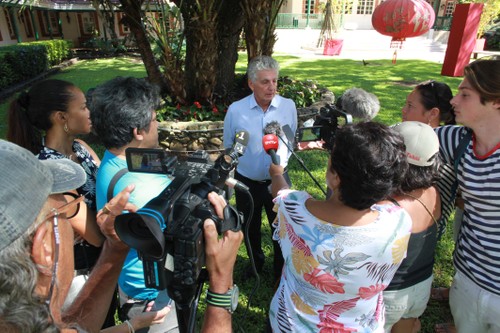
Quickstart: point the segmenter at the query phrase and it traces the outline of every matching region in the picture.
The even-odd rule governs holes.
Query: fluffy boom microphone
[[[276,121],[272,121],[268,123],[267,123],[264,128],[264,134],[273,134],[277,136],[281,135],[282,129],[281,130],[281,125]]]
[[[374,118],[378,113],[380,109],[380,103],[378,99],[375,95],[364,90],[360,88],[352,88],[345,91],[339,98],[336,103],[336,107],[349,114],[354,118],[365,120],[370,120]]]

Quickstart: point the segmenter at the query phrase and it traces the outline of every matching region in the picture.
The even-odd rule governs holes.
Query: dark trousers
[[[269,188],[271,181],[255,181],[243,176],[236,171],[235,174],[235,179],[240,181],[249,187],[250,193],[253,199],[254,205],[251,221],[248,221],[251,206],[247,195],[239,191],[235,191],[236,203],[237,209],[244,214],[245,223],[251,223],[248,227],[248,236],[252,254],[256,266],[257,272],[261,273],[265,260],[265,256],[262,250],[261,243],[262,236],[261,232],[262,218],[262,208],[265,209],[268,221],[271,226],[271,232],[274,233],[274,229],[272,223],[276,217],[276,213],[272,210],[274,205],[272,201],[273,198]],[[273,241],[273,248],[274,252],[273,265],[274,275],[276,279],[280,278],[284,262],[283,256],[279,245],[277,241]],[[290,183],[288,175],[285,171],[284,177],[290,185]],[[243,225],[243,231],[247,231],[247,226]],[[250,258],[249,251],[247,247],[247,252]]]

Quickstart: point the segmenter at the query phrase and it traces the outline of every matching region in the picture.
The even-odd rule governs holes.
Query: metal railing
[[[276,21],[276,28],[285,29],[302,29],[308,26],[313,29],[321,29],[323,21],[323,14],[309,14],[309,16],[304,13],[278,13]],[[437,16],[433,28],[434,30],[449,31],[451,27],[452,16]]]
[[[450,16],[439,16],[437,17],[436,17],[434,25],[432,28],[437,31],[450,31],[452,19],[454,17]]]
[[[276,21],[276,27],[279,28],[300,29],[308,27],[308,26],[313,29],[320,29],[323,22],[323,14],[310,14],[308,15],[304,13],[300,13],[296,14],[292,13],[278,13]]]

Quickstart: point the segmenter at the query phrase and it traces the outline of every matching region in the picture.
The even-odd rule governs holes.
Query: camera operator
[[[252,212],[247,196],[243,193],[235,192],[237,210],[244,213],[245,221],[252,215],[248,232],[251,251],[248,257],[253,257],[257,272],[261,274],[265,260],[265,256],[261,247],[261,237],[262,211],[264,207],[270,225],[277,215],[273,210],[272,197],[269,190],[271,179],[268,170],[272,160],[263,147],[262,140],[266,125],[275,120],[282,125],[289,125],[294,133],[297,128],[297,111],[293,101],[276,94],[279,74],[279,65],[276,60],[268,56],[259,56],[250,60],[248,67],[248,85],[254,93],[230,105],[224,121],[224,147],[229,148],[233,146],[236,133],[242,130],[247,130],[251,136],[245,153],[239,160],[235,173],[235,178],[248,186],[255,206]],[[279,279],[284,261],[279,246],[273,241],[274,255],[274,278]],[[286,168],[289,153],[283,148],[284,153],[281,157],[281,165]],[[247,267],[245,274],[250,277],[253,273],[251,267]],[[286,172],[284,176],[290,181]]]
[[[172,182],[167,175],[131,172],[126,172],[119,178],[113,177],[127,167],[125,150],[130,147],[139,148],[158,148],[158,126],[155,112],[160,100],[157,88],[143,79],[128,77],[118,77],[99,86],[92,92],[91,115],[94,130],[106,147],[97,178],[97,206],[103,208],[110,186],[115,194],[130,184],[135,184],[135,189],[130,198],[130,202],[140,208],[164,190]],[[232,271],[242,236],[241,232],[235,233],[230,231],[226,232],[223,239],[218,242],[214,223],[204,223],[205,234],[206,264],[209,275],[209,289],[214,293],[226,293],[232,286]],[[139,260],[137,251],[131,248],[128,254],[118,281],[120,292],[121,315],[123,320],[135,317],[147,309],[151,301],[157,297],[159,291],[145,286],[143,263]],[[225,327],[231,327],[231,316],[227,310],[208,305],[204,331],[217,328],[225,331]],[[179,332],[175,307],[172,305],[172,310],[167,316],[164,323],[135,332]],[[222,208],[226,202],[214,193],[210,193],[208,198],[215,207],[215,211],[222,217]]]
[[[96,192],[98,209],[103,208],[107,200],[109,188],[112,187],[112,196],[130,184],[135,184],[135,189],[130,198],[130,202],[140,208],[157,195],[172,182],[165,174],[154,174],[125,172],[119,179],[113,177],[127,168],[125,149],[129,147],[148,148],[158,148],[158,124],[156,120],[156,110],[160,103],[160,99],[157,87],[144,80],[131,77],[117,77],[95,88],[92,93],[90,106],[93,128],[99,138],[106,148],[97,177]],[[128,254],[118,281],[120,297],[120,319],[124,320],[129,319],[143,312],[147,307],[149,302],[154,300],[158,294],[158,290],[145,287],[143,264],[139,259],[136,250],[131,248]],[[138,332],[178,332],[177,318],[174,305],[164,323]]]

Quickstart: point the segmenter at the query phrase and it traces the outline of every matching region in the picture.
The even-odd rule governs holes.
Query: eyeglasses
[[[55,240],[54,263],[51,282],[48,295],[46,302],[47,306],[50,306],[50,300],[51,300],[55,283],[58,269],[59,250],[60,244],[60,236],[58,224],[60,215],[64,215],[65,218],[68,219],[75,216],[79,212],[80,203],[84,200],[84,196],[80,196],[70,192],[65,192],[63,194],[67,203],[62,206],[58,208],[52,208],[50,214],[44,219],[48,222],[51,218],[53,222],[53,228],[54,236]],[[69,201],[68,198],[72,198]]]
[[[82,200],[83,202],[84,197],[80,195],[70,192],[64,192],[63,194],[65,199],[67,203],[58,209],[61,213],[61,211],[64,207],[69,206],[65,212],[67,220],[68,219],[70,219],[74,217],[78,214],[80,208],[80,204]],[[76,203],[72,202],[74,201],[78,201]]]

